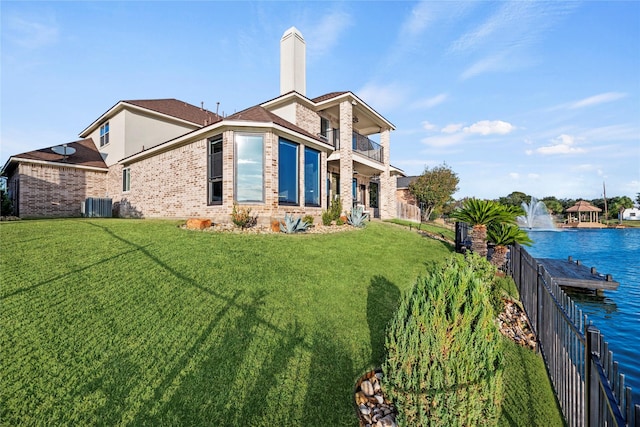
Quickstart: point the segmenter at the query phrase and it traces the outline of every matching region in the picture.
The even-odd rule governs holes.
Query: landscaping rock
[[[211,227],[212,223],[210,219],[191,218],[187,220],[186,224],[186,228],[189,229],[203,230]]]
[[[371,371],[360,378],[356,384],[355,395],[355,399],[360,426],[365,427],[393,427],[397,426],[396,419],[397,411],[392,403],[386,399],[381,389],[379,380],[382,378],[382,373],[378,371]]]

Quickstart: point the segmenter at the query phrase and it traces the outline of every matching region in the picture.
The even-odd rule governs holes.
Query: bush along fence
[[[519,245],[514,245],[510,252],[510,271],[520,293],[520,298],[539,342],[539,347],[545,362],[561,408],[568,426],[625,426],[640,427],[640,405],[633,405],[631,387],[625,387],[623,374],[618,371],[618,363],[614,361],[613,354],[608,348],[608,344],[595,326],[589,324],[587,317],[564,292],[541,264]]]

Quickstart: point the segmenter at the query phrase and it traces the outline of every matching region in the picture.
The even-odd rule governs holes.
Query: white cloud
[[[432,108],[444,102],[448,98],[448,94],[443,93],[433,97],[415,101],[411,106],[411,108]]]
[[[535,152],[533,150],[527,149],[526,151],[525,149],[525,154],[527,155],[531,155]]]
[[[434,147],[447,147],[455,145],[461,142],[465,139],[466,135],[463,133],[457,133],[453,134],[445,135],[440,135],[432,136],[422,139],[421,142],[429,146]]]
[[[475,133],[483,135],[487,135],[494,134],[504,135],[511,132],[516,129],[512,124],[499,120],[491,121],[486,120],[477,122],[470,126],[463,129],[465,133]]]
[[[509,172],[509,177],[513,179],[519,179],[520,175],[518,173],[512,172],[510,174]]]
[[[575,109],[582,108],[610,102],[623,98],[628,95],[624,93],[614,92],[608,92],[597,95],[582,99],[583,100],[576,101],[570,104],[569,109]]]
[[[407,96],[407,89],[403,86],[393,83],[385,85],[377,85],[372,83],[368,83],[361,89],[357,92],[357,96],[366,101],[370,105],[375,105],[378,111],[382,111],[389,110],[402,105]]]
[[[59,30],[57,24],[51,19],[46,22],[25,19],[16,16],[12,16],[7,20],[8,34],[9,39],[22,48],[31,49],[36,49],[57,43],[59,35]]]
[[[402,32],[407,33],[412,36],[418,35],[425,30],[433,19],[433,15],[430,9],[430,2],[426,1],[422,1],[415,6],[411,11],[410,15],[404,23],[402,27]]]
[[[540,147],[536,150],[537,153],[545,155],[566,154],[577,154],[586,152],[584,149],[575,146],[576,140],[574,136],[563,134],[552,140],[551,139],[552,145]]]
[[[531,173],[527,174],[527,176],[529,179],[536,179],[540,178],[540,175],[536,173]]]
[[[422,123],[422,127],[424,130],[431,131],[436,129],[438,127],[428,121],[423,121]]]
[[[352,19],[350,15],[343,11],[335,11],[322,16],[317,22],[316,26],[307,30],[305,36],[308,53],[310,57],[315,58],[324,56],[330,53],[332,50],[342,38],[344,33],[352,24]]]
[[[455,124],[450,124],[441,129],[441,132],[449,134],[458,132],[463,128],[463,124],[459,123],[453,123]]]

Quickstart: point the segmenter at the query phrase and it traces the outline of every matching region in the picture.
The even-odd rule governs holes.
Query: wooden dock
[[[560,286],[564,286],[583,289],[594,290],[599,293],[605,290],[615,290],[619,287],[619,283],[613,280],[611,274],[603,275],[596,272],[595,268],[589,268],[581,264],[580,260],[574,262],[571,257],[566,260],[543,258],[536,259],[556,281]]]

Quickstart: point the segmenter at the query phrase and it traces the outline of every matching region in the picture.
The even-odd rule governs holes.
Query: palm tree
[[[511,223],[497,223],[495,222],[490,224],[487,230],[487,234],[488,240],[495,244],[494,251],[490,263],[500,269],[505,265],[508,246],[517,243],[529,246],[533,243],[526,232],[517,226]]]
[[[493,222],[515,222],[515,215],[509,210],[505,209],[503,205],[494,201],[471,198],[465,200],[462,207],[451,214],[451,217],[458,220],[466,223],[472,226],[471,237],[471,250],[475,253],[482,257],[487,257],[487,226]]]

